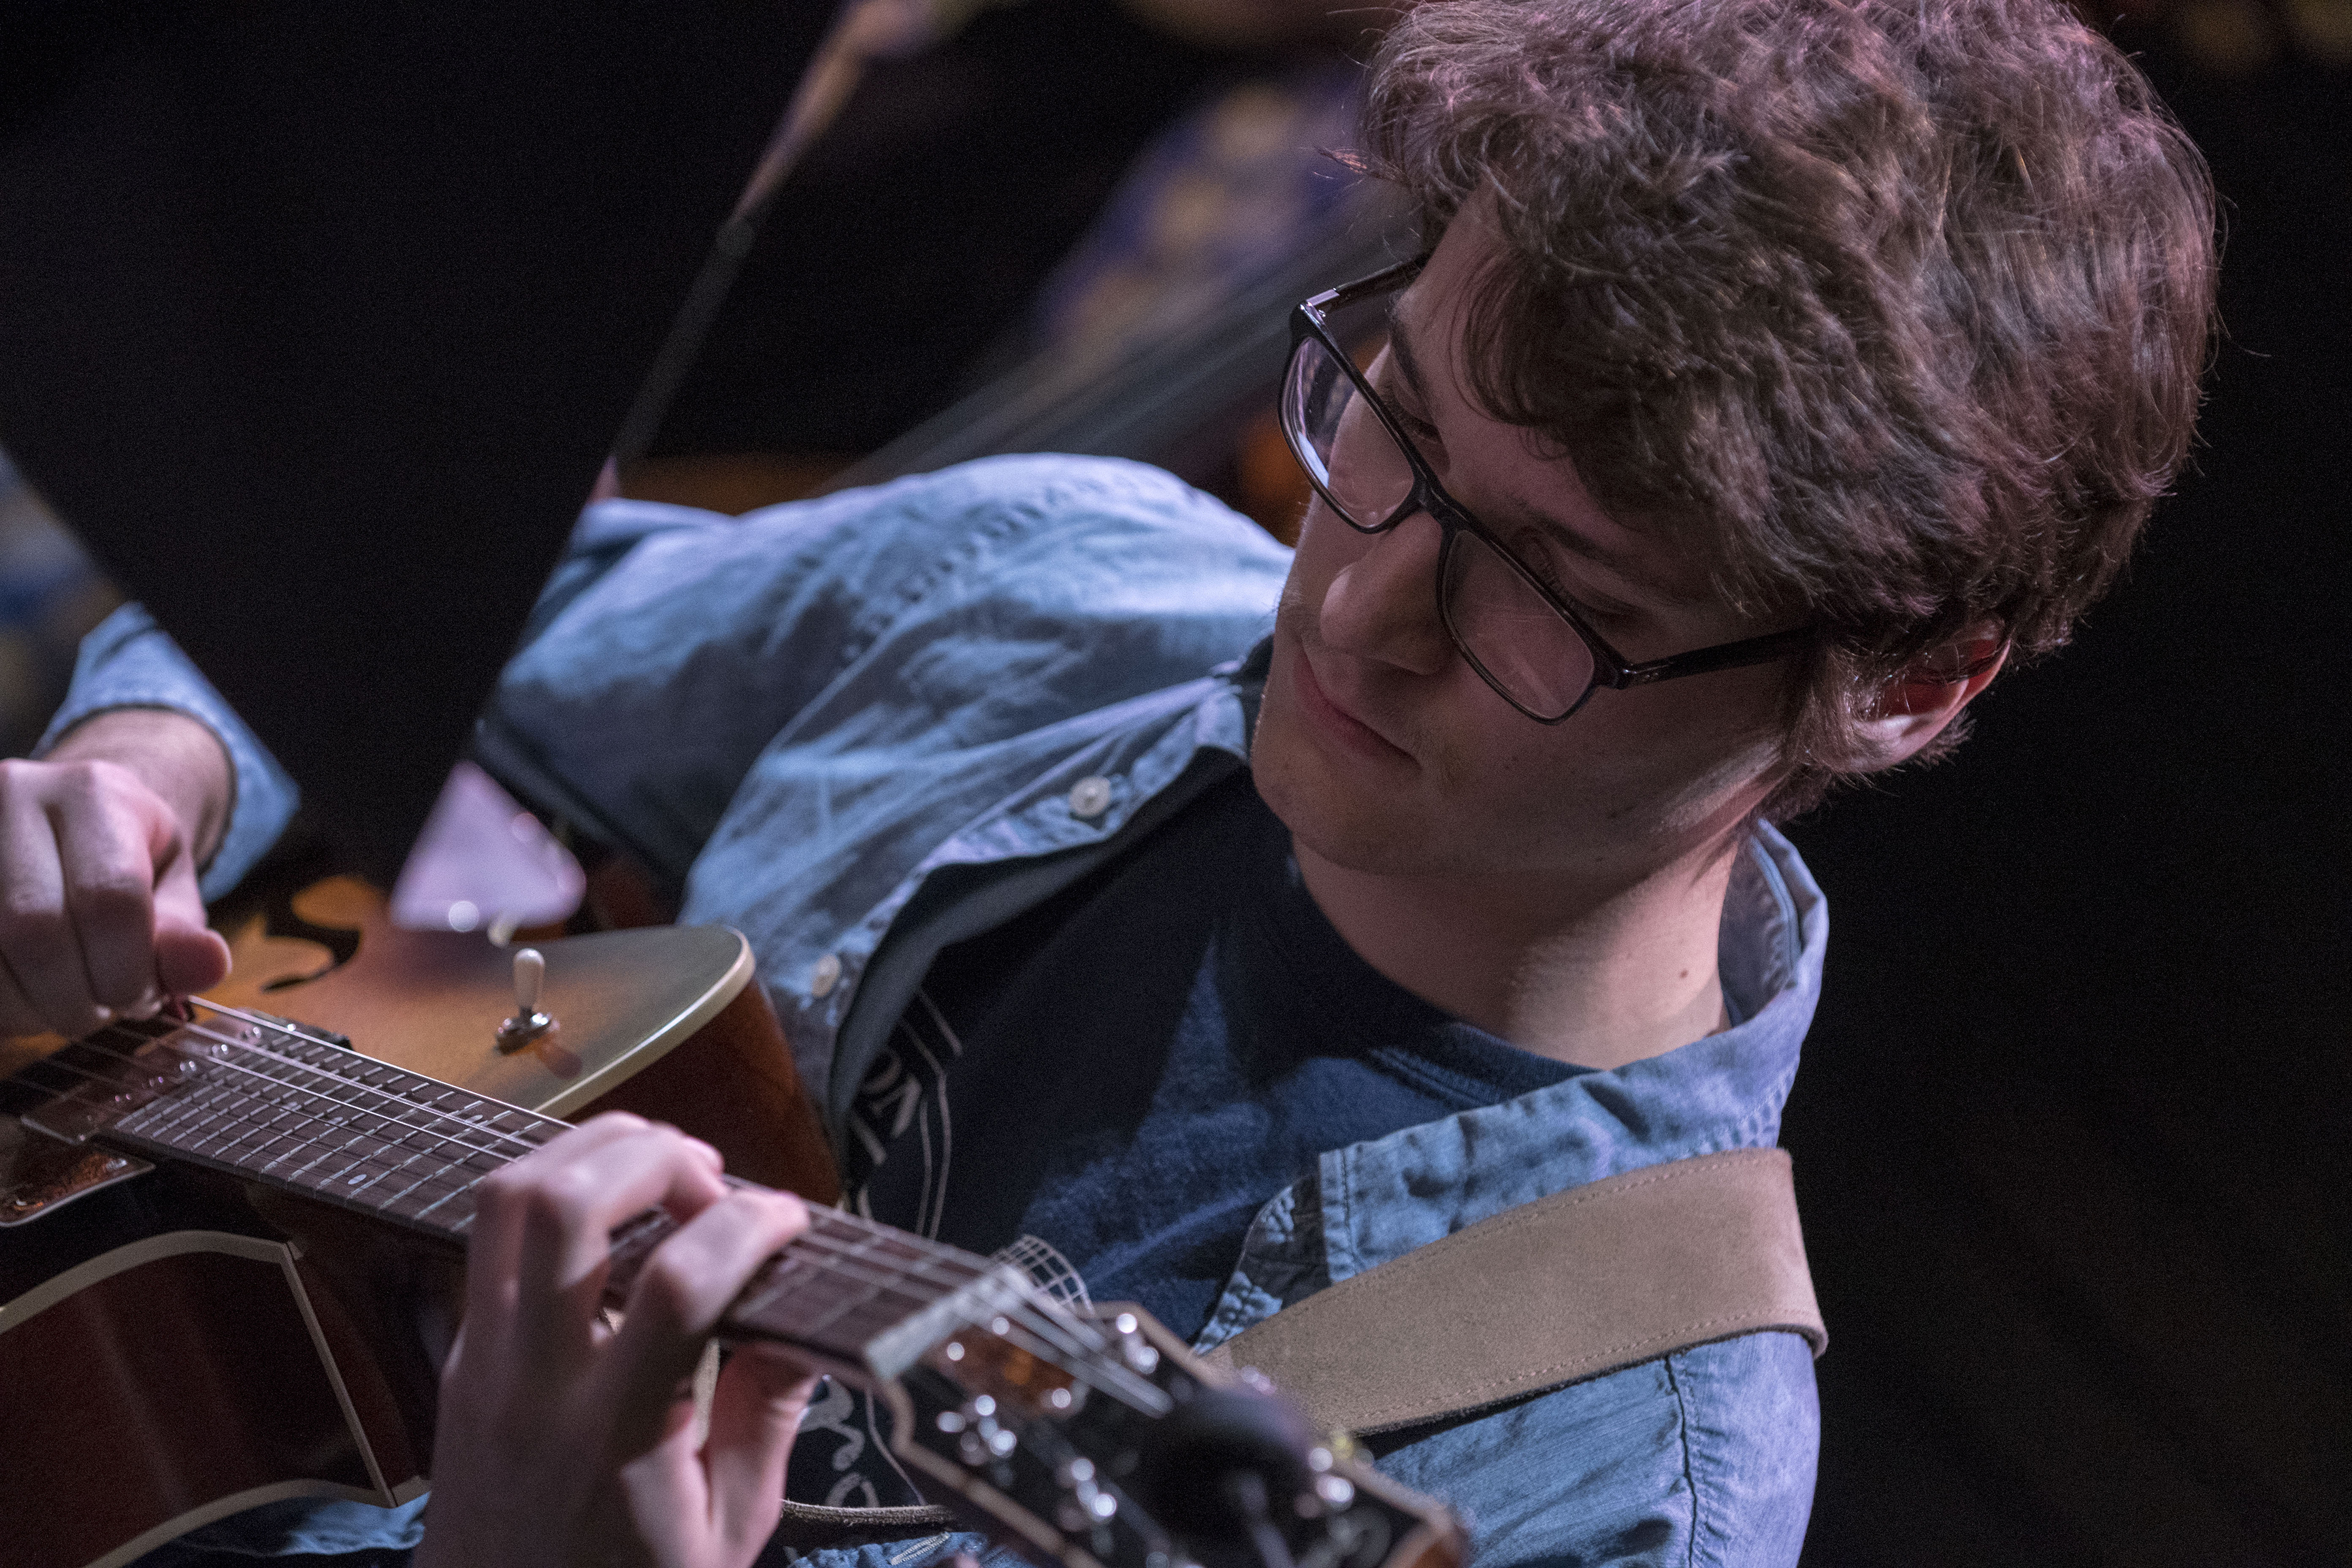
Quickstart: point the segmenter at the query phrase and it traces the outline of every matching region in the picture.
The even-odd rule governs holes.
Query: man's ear
[[[1872,741],[1881,766],[1891,766],[1911,758],[1932,742],[1993,679],[2006,659],[2010,646],[2004,637],[1990,632],[1934,650],[1913,661],[1881,689],[1873,715],[1860,726]]]

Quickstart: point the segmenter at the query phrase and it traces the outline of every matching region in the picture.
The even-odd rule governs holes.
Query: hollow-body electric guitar
[[[746,1047],[744,1018],[774,1033],[739,934],[709,928],[607,933],[547,944],[546,1011],[510,1008],[498,950],[451,945],[437,1038],[446,1056],[479,1058],[456,1084],[361,1054],[337,1035],[249,1008],[198,1002],[185,1018],[121,1025],[37,1058],[0,1084],[0,1568],[110,1568],[210,1520],[277,1498],[330,1494],[391,1505],[426,1489],[437,1372],[451,1340],[474,1183],[562,1131],[555,1112],[625,1104],[631,1080],[649,1086],[652,1110],[703,1131],[677,1104],[699,1082],[715,1102],[730,1170],[762,1138],[814,1133],[803,1100],[767,1106],[804,1125],[760,1129],[745,1117],[744,1058],[781,1053],[781,1038]],[[769,1262],[726,1314],[721,1340],[776,1340],[877,1395],[893,1412],[897,1447],[934,1500],[1032,1559],[1082,1568],[1437,1568],[1460,1562],[1461,1536],[1445,1512],[1352,1462],[1344,1439],[1316,1437],[1283,1405],[1200,1363],[1132,1308],[1073,1313],[1037,1290],[1022,1270],[819,1207],[809,1232]],[[671,1222],[652,1212],[615,1231],[609,1290],[616,1302]],[[818,1149],[779,1156],[770,1142],[754,1172],[824,1199],[830,1169]],[[654,993],[596,1006],[619,971],[643,968]],[[618,1032],[598,1026],[615,1005],[635,1020]]]

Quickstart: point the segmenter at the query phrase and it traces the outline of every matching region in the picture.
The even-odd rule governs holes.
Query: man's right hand
[[[184,715],[162,710],[116,710],[96,715],[73,729],[45,761],[0,760],[0,1037],[52,1031],[74,1037],[119,1017],[152,1015],[168,997],[207,989],[226,976],[227,944],[206,926],[196,871],[225,831],[233,777],[226,754],[209,729]]]

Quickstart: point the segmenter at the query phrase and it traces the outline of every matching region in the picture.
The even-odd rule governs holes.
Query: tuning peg
[[[1120,1508],[1116,1495],[1098,1485],[1093,1462],[1083,1457],[1073,1457],[1057,1469],[1056,1478],[1067,1494],[1057,1510],[1056,1521],[1065,1531],[1073,1534],[1088,1531],[1115,1517]]]
[[[1113,1328],[1118,1336],[1121,1356],[1139,1373],[1149,1375],[1157,1369],[1160,1360],[1159,1352],[1143,1335],[1139,1321],[1134,1314],[1121,1311],[1113,1321]]]

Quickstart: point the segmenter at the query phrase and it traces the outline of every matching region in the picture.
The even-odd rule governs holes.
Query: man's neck
[[[1626,885],[1580,888],[1560,879],[1401,879],[1348,869],[1294,843],[1303,879],[1319,908],[1349,946],[1383,975],[1440,1008],[1531,1052],[1587,1068],[1612,1068],[1676,1048],[1723,1026],[1727,1020],[1717,968],[1717,932],[1734,856],[1717,849],[1688,858]]]

